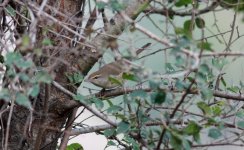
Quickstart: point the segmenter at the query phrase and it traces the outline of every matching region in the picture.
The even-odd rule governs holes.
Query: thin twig
[[[2,137],[4,137],[4,129],[3,131],[4,127],[4,124],[2,118],[2,114],[10,109],[10,107],[9,107],[7,108],[6,108],[0,112],[1,128],[2,133]],[[3,148],[4,146],[4,142],[5,142],[3,138],[1,142]]]
[[[71,132],[72,128],[72,124],[74,121],[76,117],[76,112],[77,114],[78,107],[77,107],[73,109],[71,115],[70,115],[66,124],[64,135],[61,142],[59,150],[65,150],[67,146],[69,139],[70,135],[69,133]]]
[[[62,23],[62,21],[60,21],[52,16],[46,13],[47,12],[43,12],[42,11],[41,16],[44,16],[49,19],[58,24],[64,28],[68,31],[72,33],[80,38],[86,38],[77,32],[73,30],[67,26]],[[28,5],[38,11],[39,11],[40,8],[36,7],[33,3],[29,2],[28,1]],[[23,5],[23,3],[21,1],[17,0],[16,0],[18,3]]]
[[[5,139],[4,150],[8,150],[8,141],[10,128],[10,124],[13,112],[14,104],[15,106],[14,101],[16,100],[12,99],[10,109],[7,123],[6,132]]]
[[[107,98],[109,98],[119,96],[124,94],[127,93],[127,94],[133,92],[133,91],[142,90],[146,92],[151,92],[154,90],[147,86],[143,86],[139,85],[140,86],[129,87],[119,88],[107,91],[103,91],[102,97],[100,92],[98,92],[94,94],[87,96],[87,98],[94,97],[94,96],[102,99]],[[227,99],[231,100],[240,101],[244,101],[244,95],[238,94],[229,93],[222,91],[215,90],[217,91],[212,90],[213,96]],[[168,88],[160,88],[160,90],[168,92],[178,93],[182,93],[185,91],[174,89],[173,91],[170,87]],[[189,94],[199,94],[200,91],[199,91],[195,89],[191,89],[189,92]]]
[[[94,132],[103,131],[107,129],[110,129],[115,128],[113,126],[109,125],[97,125],[99,126],[95,126],[83,128],[77,129],[73,129],[69,134],[73,136],[76,135],[89,133]],[[168,123],[161,121],[150,121],[148,122],[147,122],[143,125],[148,126],[156,126],[160,125],[167,126],[166,124]],[[116,125],[117,128],[118,124],[118,122]]]
[[[230,46],[231,46],[234,33],[235,29],[236,20],[237,14],[239,12],[235,11],[234,17],[232,22],[231,29],[231,34],[229,38],[228,44],[227,45],[225,51],[230,51]],[[237,7],[238,9],[238,6]]]
[[[193,87],[194,81],[192,81],[190,85],[189,85],[187,89],[182,96],[179,102],[176,106],[173,111],[169,117],[169,119],[173,119],[180,106],[181,106],[184,101],[186,97],[189,93],[191,89],[192,85]],[[165,127],[160,135],[159,140],[157,145],[156,150],[160,150],[161,143],[163,142],[163,138],[166,131]],[[168,121],[167,126],[169,123]]]

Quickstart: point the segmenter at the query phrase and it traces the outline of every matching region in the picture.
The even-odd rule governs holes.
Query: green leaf
[[[195,19],[196,25],[197,27],[201,29],[205,27],[205,22],[202,18],[198,17]]]
[[[123,73],[122,78],[126,80],[135,81],[137,82],[139,80],[134,74],[130,73]]]
[[[85,100],[85,96],[82,95],[78,93],[78,94],[73,97],[73,99],[74,99],[81,102],[86,103],[88,102]]]
[[[23,73],[19,73],[18,75],[20,80],[24,81],[25,82],[30,80],[29,76],[27,74]]]
[[[201,64],[198,71],[197,78],[199,80],[196,80],[203,84],[202,86],[201,84],[202,88],[206,88],[205,85],[206,87],[208,83],[209,84],[214,81],[215,77],[213,74],[213,73],[212,69],[207,65],[209,64]],[[207,88],[209,88],[208,86]]]
[[[145,99],[147,97],[147,93],[143,90],[136,90],[131,93],[130,94],[131,98],[140,98]]]
[[[240,109],[236,114],[236,116],[240,118],[244,118],[244,110],[242,109]]]
[[[184,90],[188,88],[189,84],[186,83],[178,79],[179,80],[176,80],[175,86],[177,89],[178,90]]]
[[[28,96],[35,97],[39,94],[40,88],[38,84],[36,84],[31,88],[30,88],[28,92]]]
[[[200,144],[201,142],[200,137],[200,133],[197,133],[193,135],[193,137],[194,141],[195,141]]]
[[[197,104],[198,108],[200,108],[204,114],[209,115],[211,114],[211,108],[204,102],[198,102]]]
[[[217,121],[213,118],[208,118],[207,122],[208,120],[207,125],[212,125],[217,124]]]
[[[225,58],[215,57],[217,58],[213,58],[212,61],[213,66],[217,68],[218,70],[222,70],[225,65],[229,63],[228,62],[226,58]]]
[[[115,133],[115,129],[107,129],[102,133],[108,138],[112,136],[115,135],[116,131]]]
[[[83,147],[78,143],[73,143],[69,145],[68,145],[66,149],[67,150],[83,150]]]
[[[166,92],[161,90],[157,90],[159,91],[155,93],[152,93],[151,96],[152,102],[158,104],[163,104],[161,103],[165,102],[166,96]]]
[[[141,122],[139,123],[144,123],[148,121],[149,121],[149,116],[144,114],[146,113],[141,110],[138,110],[137,113],[137,120]]]
[[[73,73],[65,73],[65,74],[68,79],[70,83],[75,84],[81,83],[83,81],[84,77],[81,73],[77,72]]]
[[[123,110],[123,108],[119,106],[115,105],[112,106],[107,109],[108,114],[109,113],[117,113],[122,110]]]
[[[199,133],[202,128],[202,127],[195,122],[193,121],[189,121],[189,123],[186,128],[183,129],[183,133],[184,132],[189,135],[192,135],[199,134]]]
[[[22,46],[25,48],[29,46],[30,44],[30,37],[27,35],[23,35],[22,38]]]
[[[170,132],[170,145],[174,148],[172,149],[179,150],[182,148],[182,140],[183,140],[182,136],[181,136],[175,132],[171,131],[173,132]]]
[[[114,142],[110,140],[107,142],[107,146],[116,146],[116,142],[115,144]]]
[[[133,141],[132,146],[133,150],[140,150],[140,147],[138,143],[134,142]]]
[[[13,63],[18,61],[23,58],[22,57],[20,54],[21,53],[16,52],[10,52],[6,54],[6,59],[5,64],[9,66],[13,64]]]
[[[9,90],[5,88],[3,88],[2,90],[1,88],[0,95],[0,99],[5,100],[3,101],[9,102],[11,98],[10,95],[11,97]]]
[[[180,7],[185,6],[192,3],[192,0],[178,0],[175,4],[176,7]]]
[[[6,8],[5,6],[6,10],[6,11],[10,16],[15,17],[16,15],[15,9],[9,5],[8,4]]]
[[[205,100],[210,100],[213,96],[213,91],[210,89],[206,87],[201,87],[200,90],[201,97]]]
[[[21,93],[17,93],[16,96],[16,103],[19,105],[21,105],[28,108],[31,108],[31,104],[27,96]]]
[[[104,104],[102,100],[97,98],[93,98],[92,100],[94,103],[97,109],[101,110],[104,106]]]
[[[185,33],[183,28],[177,27],[175,29],[175,33],[178,34],[184,34]]]
[[[107,99],[106,102],[107,102],[109,107],[113,106],[114,105],[110,99]]]
[[[226,89],[234,93],[238,93],[240,90],[241,89],[237,86],[231,86],[233,87],[229,87]]]
[[[220,80],[221,82],[224,86],[225,88],[227,84],[226,83],[223,77],[221,77]]]
[[[143,139],[145,139],[149,138],[149,133],[146,128],[141,128],[140,135]]]
[[[237,125],[239,128],[243,128],[244,130],[244,121],[239,121],[238,120]]]
[[[176,71],[175,70],[171,63],[167,63],[165,64],[166,68],[166,72],[168,73],[172,73]]]
[[[208,136],[214,139],[218,139],[221,135],[222,137],[222,134],[220,130],[216,128],[211,128],[208,133]]]
[[[123,122],[123,121],[119,123],[117,127],[117,134],[124,133],[128,132],[130,128],[130,124],[126,122]]]
[[[214,116],[220,116],[222,112],[222,111],[221,107],[217,106],[212,106],[211,109]]]
[[[40,71],[35,74],[37,75],[35,75],[33,80],[35,81],[33,82],[39,82],[48,83],[48,84],[52,82],[52,78],[51,77],[47,72],[43,71]]]
[[[207,73],[210,72],[210,69],[208,65],[206,64],[201,64],[199,68],[199,71],[203,73]]]
[[[4,63],[4,59],[5,60],[3,55],[1,53],[0,56],[0,63]]]
[[[122,114],[117,113],[112,115],[114,115],[114,117],[116,117],[118,119],[122,120],[126,120],[127,118],[127,116],[121,113]]]
[[[169,13],[169,17],[168,15],[169,19],[173,20],[175,15],[174,13]]]
[[[22,59],[20,60],[19,61],[15,63],[17,67],[25,69],[32,67],[33,65],[32,61],[26,61]]]
[[[35,48],[33,51],[35,55],[40,56],[41,56],[43,52],[42,49],[38,48]]]
[[[53,45],[51,40],[48,38],[44,38],[42,42],[43,45],[46,46],[52,46]]]
[[[244,90],[244,85],[242,81],[240,81],[240,84],[239,84],[242,90],[243,88]]]
[[[158,88],[160,84],[159,82],[155,82],[154,80],[149,80],[149,85],[151,89],[158,89]]]
[[[175,58],[176,64],[175,62],[175,66],[185,68],[185,59],[181,56],[183,55],[177,55]]]
[[[110,7],[111,7],[113,11],[120,11],[124,9],[124,6],[119,2],[117,1],[119,0],[111,0],[109,1],[110,3]]]
[[[127,143],[131,145],[132,143],[132,149],[135,150],[140,150],[139,144],[132,138],[127,135],[126,135],[123,140]]]
[[[208,42],[199,42],[197,45],[198,48],[201,49],[209,51],[213,51],[213,49],[211,47],[212,44]]]
[[[97,1],[96,4],[98,10],[100,10],[104,9],[107,4],[105,2],[101,1]]]
[[[191,39],[191,35],[192,37],[191,32],[194,30],[195,26],[195,22],[190,21],[192,20],[188,20],[184,22],[184,28],[183,26],[184,30],[185,36],[187,36],[187,38]]]
[[[191,40],[186,36],[182,36],[181,38],[176,41],[172,41],[172,43],[173,43],[177,46],[174,47],[172,52],[171,52],[174,56],[175,54],[175,53],[179,52],[182,47],[187,47],[191,45]]]
[[[183,138],[182,143],[182,144],[184,148],[184,150],[191,150],[191,146],[190,141],[185,138]]]
[[[123,85],[123,82],[117,78],[109,76],[109,78],[108,78],[110,82],[118,85],[121,86]]]
[[[192,21],[190,20],[186,20],[184,23],[184,30],[186,31],[190,31],[191,29],[191,25]]]
[[[9,67],[7,70],[6,75],[11,78],[14,78],[16,75],[16,71],[13,67]]]
[[[216,104],[219,106],[226,106],[226,101],[218,101]]]

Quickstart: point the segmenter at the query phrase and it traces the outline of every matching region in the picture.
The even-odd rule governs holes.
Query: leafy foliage
[[[40,91],[40,83],[45,83],[50,84],[52,81],[52,79],[48,73],[44,71],[37,71],[32,61],[33,60],[28,60],[23,57],[19,52],[10,52],[6,54],[6,59],[3,63],[7,68],[6,75],[5,73],[6,78],[12,79],[13,81],[14,82],[9,84],[17,84],[14,86],[20,86],[15,91],[11,92],[7,88],[3,88],[1,91],[2,95],[0,97],[6,101],[10,101],[10,99],[15,99],[16,103],[25,107],[30,108],[32,107],[31,101],[28,99],[37,97]],[[27,41],[23,41],[23,45],[27,44]],[[20,84],[21,81],[21,86]]]
[[[68,145],[66,149],[67,150],[83,150],[83,147],[78,143],[73,143],[69,145]]]
[[[111,124],[102,126],[96,125],[91,128],[87,128],[86,123],[80,122],[72,124],[73,129],[81,128],[104,136],[108,139],[106,148],[112,146],[120,149],[162,149],[189,150],[195,147],[208,145],[202,137],[207,137],[211,140],[211,144],[228,144],[229,135],[235,136],[235,141],[242,142],[242,131],[244,127],[244,113],[242,104],[243,98],[244,84],[233,77],[230,82],[228,68],[244,55],[242,51],[238,52],[231,50],[243,35],[237,25],[237,18],[233,17],[231,24],[230,30],[225,31],[218,24],[218,13],[223,10],[230,9],[239,13],[233,15],[243,14],[244,8],[244,0],[227,0],[217,1],[197,0],[141,1],[137,5],[137,1],[119,0],[110,0],[106,1],[96,1],[96,8],[92,9],[89,1],[89,11],[83,10],[74,14],[62,6],[62,9],[49,12],[52,3],[48,1],[48,7],[42,10],[26,1],[26,7],[19,2],[18,8],[8,3],[1,10],[6,17],[0,18],[1,31],[13,33],[15,37],[10,40],[16,47],[15,52],[7,52],[6,56],[0,55],[0,63],[6,67],[5,79],[0,94],[0,99],[4,101],[9,108],[8,104],[20,105],[34,112],[38,119],[50,119],[52,123],[61,116],[65,121],[66,113],[73,109],[64,99],[73,99],[85,106],[93,113]],[[85,96],[82,91],[75,94],[77,88],[83,81],[92,64],[100,58],[108,48],[112,50],[105,54],[128,60],[133,68],[129,71],[121,73],[119,77],[113,74],[108,76],[108,80],[119,87],[103,90],[95,94],[95,90],[89,87],[83,88],[88,90],[89,96]],[[57,78],[63,88],[58,88],[51,92],[51,98],[47,98],[50,107],[44,112],[43,101],[39,100],[39,96],[48,96],[43,85],[49,85]],[[69,144],[66,150],[81,150],[84,148],[78,143]],[[96,20],[104,21],[102,26],[98,28],[94,25]],[[207,13],[213,14],[214,22],[208,18]],[[150,42],[149,46],[138,48],[145,43]],[[100,111],[104,118],[98,115],[95,111]],[[86,17],[86,12],[90,12],[91,18]],[[53,106],[58,106],[58,110],[52,110]],[[115,66],[115,69],[120,69],[124,66]],[[86,1],[80,5],[86,7]],[[152,67],[149,62],[156,62]],[[14,29],[9,25],[13,22]],[[106,12],[112,12],[110,17]],[[51,111],[54,116],[50,118]],[[62,99],[62,104],[57,99]],[[9,46],[5,44],[3,49]],[[63,123],[58,127],[64,127]],[[68,11],[69,17],[65,16]],[[0,69],[5,70],[1,65]],[[1,40],[6,38],[1,36]],[[125,56],[123,50],[127,52]]]
[[[111,9],[112,9],[113,12],[115,12],[123,10],[125,7],[123,3],[120,2],[122,1],[114,0],[110,0],[109,3],[108,3],[101,1],[97,2],[96,4],[98,8],[99,10],[100,8],[100,10],[105,8],[106,6]]]

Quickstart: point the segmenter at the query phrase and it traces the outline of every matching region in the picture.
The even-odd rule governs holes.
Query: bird
[[[131,65],[128,60],[124,59],[120,59],[105,65],[98,70],[89,75],[87,79],[84,81],[90,82],[95,85],[104,89],[111,89],[120,86],[120,82],[123,83],[123,73],[129,72],[131,68]],[[116,80],[113,83],[112,78]],[[116,82],[117,80],[118,82]]]
[[[124,58],[122,58],[115,60],[115,61],[105,65],[98,70],[89,75],[88,78],[85,79],[86,82],[89,82],[95,85],[104,89],[112,89],[121,86],[123,83],[123,74],[126,73],[130,73],[131,70],[135,67],[139,68],[140,67],[134,64],[129,60]],[[137,56],[147,48],[151,45],[151,43],[147,43],[140,48],[136,50],[136,54]]]

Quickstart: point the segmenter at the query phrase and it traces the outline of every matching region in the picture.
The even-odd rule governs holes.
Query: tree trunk
[[[10,128],[8,142],[8,150],[22,150],[33,149],[52,150],[56,149],[58,140],[61,135],[61,129],[63,128],[67,118],[71,112],[74,107],[78,104],[72,100],[72,98],[63,93],[52,86],[43,84],[39,95],[35,100],[32,100],[34,111],[32,112],[26,108],[21,106],[15,105],[13,108],[13,113],[11,117]],[[48,9],[46,6],[45,8],[49,14],[61,21],[71,24],[75,26],[77,21],[75,16],[80,10],[82,4],[82,0],[49,0],[48,5],[56,9],[61,12],[66,16],[59,15],[54,13],[54,10]],[[76,93],[76,88],[70,87],[68,85],[68,81],[65,75],[66,72],[74,73],[71,66],[64,65],[57,63],[54,59],[42,58],[35,58],[35,62],[37,66],[41,65],[42,67],[46,68],[56,63],[55,67],[55,72],[49,72],[54,76],[54,80],[73,92]],[[48,33],[45,37],[51,39],[54,43],[55,47],[59,47],[61,48],[65,47],[68,48],[61,53],[57,52],[57,49],[48,49],[47,51],[43,51],[44,55],[57,53],[55,55],[73,65],[77,63],[73,60],[77,60],[76,55],[68,54],[71,40],[67,40],[52,33]],[[9,109],[3,113],[2,118],[4,124],[2,127],[4,133],[6,133],[7,123],[8,118],[10,113],[10,109]],[[37,37],[37,43],[36,47],[40,47],[44,36],[42,28],[38,28]],[[68,32],[63,31],[62,27],[58,25],[55,25],[55,30],[59,33],[71,38],[75,36]],[[3,138],[5,141],[6,135],[0,134],[0,138],[1,142]],[[46,20],[43,22],[39,20],[38,24],[44,24],[49,20]],[[3,144],[1,144],[0,149],[4,149]],[[42,1],[40,0],[39,4],[41,5]]]

